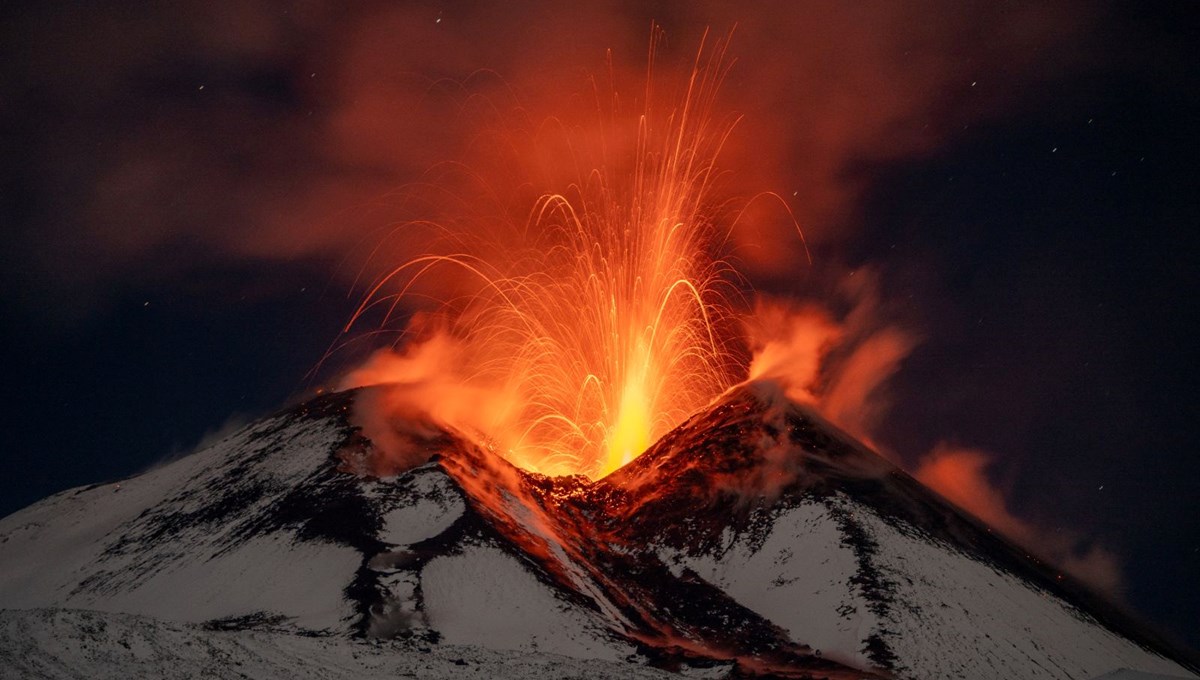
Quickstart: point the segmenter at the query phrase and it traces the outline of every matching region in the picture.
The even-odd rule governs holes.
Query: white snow
[[[786,629],[793,639],[821,651],[823,656],[859,668],[871,668],[870,660],[862,653],[863,641],[877,625],[860,592],[849,580],[857,568],[854,552],[842,544],[842,536],[827,509],[817,504],[806,504],[786,511],[776,518],[771,531],[761,546],[755,549],[746,537],[735,538],[731,531],[725,543],[727,547],[717,558],[660,552],[666,563],[687,567],[709,582],[721,588],[737,602]]]
[[[157,572],[130,590],[115,597],[84,592],[64,599],[64,605],[69,607],[155,616],[169,620],[196,622],[267,612],[287,616],[298,626],[311,630],[335,629],[355,614],[342,592],[363,560],[354,550],[331,544],[311,542],[293,543],[276,536],[249,538],[234,551],[219,554],[209,560],[186,561],[173,570]]]
[[[364,642],[337,636],[302,636],[281,632],[257,631],[220,632],[139,616],[82,611],[50,610],[0,611],[0,677],[33,680],[125,680],[129,678],[156,678],[164,680],[188,680],[199,677],[298,680],[390,680],[407,677],[427,680],[488,679],[670,680],[678,675],[624,661],[583,660],[541,652],[496,650],[470,646],[430,645],[404,641]]]
[[[677,574],[686,568],[724,590],[739,603],[786,629],[794,641],[819,649],[825,657],[864,669],[873,666],[864,647],[870,634],[879,634],[899,660],[898,677],[919,680],[959,677],[975,680],[1044,678],[1086,680],[1124,668],[1121,675],[1104,676],[1106,680],[1140,680],[1144,678],[1195,678],[1186,669],[1113,633],[1055,597],[915,531],[902,532],[868,508],[841,495],[827,506],[814,500],[780,512],[761,546],[753,546],[748,536],[723,535],[723,548],[712,555],[690,555],[661,547],[656,552]],[[878,545],[872,562],[894,589],[890,614],[881,618],[870,610],[861,588],[850,580],[859,572],[858,561],[832,514],[831,509],[850,514]]]
[[[355,481],[382,522],[377,537],[387,545],[377,556],[302,531],[271,514],[297,489],[316,492],[341,488],[329,482],[331,459],[347,432],[332,420],[263,420],[194,455],[116,484],[66,491],[0,520],[0,677],[42,678],[215,677],[287,678],[490,677],[660,678],[673,676],[627,661],[637,650],[613,632],[632,627],[599,587],[597,575],[551,514],[510,494],[495,511],[529,538],[525,544],[576,591],[573,599],[538,577],[543,567],[467,530],[433,556],[416,544],[443,534],[468,510],[460,488],[437,464],[418,467],[394,479]],[[727,528],[713,554],[690,554],[661,547],[654,550],[678,577],[688,569],[830,659],[861,668],[871,667],[866,640],[881,638],[898,659],[897,678],[1156,680],[1198,677],[1109,630],[1049,594],[910,527],[899,527],[846,496],[801,502],[778,511],[760,541]],[[362,642],[345,636],[358,615],[345,593],[365,561],[384,593],[367,623],[372,634],[410,633],[413,642]],[[873,612],[860,574],[861,560],[838,520],[849,516],[875,544],[870,560],[891,596],[885,612]],[[189,624],[258,614],[277,630],[213,631]],[[424,646],[417,639],[436,630],[443,644]],[[688,676],[716,676],[727,669],[689,669]]]
[[[451,526],[465,512],[465,505],[449,478],[439,470],[414,470],[407,481],[412,489],[417,492],[415,500],[397,507],[383,514],[384,526],[379,535],[380,540],[398,546],[405,546],[438,536]]]
[[[420,575],[427,621],[449,644],[478,645],[496,649],[531,650],[587,659],[619,660],[636,651],[630,646],[614,639],[605,630],[599,617],[584,609],[561,600],[514,557],[494,546],[466,546],[461,554],[439,557],[429,562]]]
[[[1060,600],[1020,580],[924,536],[902,533],[870,510],[844,497],[837,501],[861,523],[878,543],[879,552],[873,560],[896,587],[893,614],[885,624],[893,633],[887,640],[905,668],[900,675],[918,680],[951,677],[1006,680],[1012,678],[1089,679],[1120,668],[1194,679],[1186,669],[1113,633]]]
[[[267,535],[224,541],[246,521],[252,520],[328,462],[330,453],[345,437],[332,422],[268,419],[241,431],[200,452],[119,483],[65,491],[0,520],[0,608],[72,607],[145,614],[168,620],[196,622],[263,611],[294,618],[297,624],[317,631],[341,627],[355,613],[343,593],[363,559],[352,547],[298,538],[293,528],[280,528]],[[155,521],[202,511],[215,501],[214,494],[233,493],[254,483],[267,490],[234,517],[209,523],[187,522],[164,533]],[[237,466],[249,456],[262,456],[243,472]]]

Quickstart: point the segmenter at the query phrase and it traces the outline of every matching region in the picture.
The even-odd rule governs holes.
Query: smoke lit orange
[[[713,100],[726,70],[723,43],[712,49],[701,48],[679,100],[660,107],[650,72],[638,116],[621,117],[617,104],[596,106],[599,125],[566,131],[570,152],[554,160],[572,169],[569,183],[543,192],[534,202],[525,223],[449,232],[457,252],[433,253],[407,261],[376,281],[347,327],[349,331],[370,309],[394,309],[424,277],[457,278],[452,291],[465,287],[470,293],[445,297],[438,311],[409,325],[420,338],[351,374],[348,384],[401,383],[407,404],[476,439],[522,467],[551,475],[582,474],[596,479],[625,464],[739,377],[730,349],[730,269],[712,255],[720,243],[710,191],[718,176],[715,162],[733,123],[714,122]],[[609,140],[635,139],[631,148]]]

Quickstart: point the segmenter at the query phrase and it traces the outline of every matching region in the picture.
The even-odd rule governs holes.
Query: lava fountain
[[[462,228],[436,225],[452,248],[412,258],[375,279],[344,331],[350,334],[381,309],[385,328],[424,280],[454,281],[455,294],[443,295],[435,311],[413,315],[400,342],[351,374],[343,386],[390,383],[396,386],[389,408],[406,413],[419,412],[474,439],[522,468],[550,475],[580,474],[597,479],[629,462],[661,436],[722,392],[743,374],[734,313],[739,299],[736,271],[718,256],[724,238],[718,220],[727,207],[714,201],[712,190],[720,175],[715,162],[737,120],[716,121],[714,100],[728,69],[725,40],[700,48],[678,96],[659,98],[652,65],[662,32],[656,28],[651,41],[645,89],[636,115],[625,115],[614,91],[611,104],[596,103],[594,124],[572,128],[560,123],[566,151],[552,155],[536,148],[530,152],[551,157],[568,182],[540,190],[524,218]]]

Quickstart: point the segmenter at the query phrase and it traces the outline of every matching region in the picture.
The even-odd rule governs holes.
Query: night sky
[[[911,466],[941,442],[988,452],[988,478],[1021,521],[1116,557],[1120,600],[1192,648],[1200,647],[1200,370],[1197,317],[1200,190],[1200,14],[1193,3],[903,3],[904,7],[850,9],[830,4],[604,3],[566,10],[530,3],[517,10],[478,3],[363,3],[350,10],[320,3],[181,3],[136,11],[120,3],[48,3],[8,6],[0,20],[0,219],[4,236],[0,341],[7,359],[0,464],[0,514],[7,514],[58,490],[136,473],[329,383],[354,354],[311,376],[359,298],[353,279],[368,244],[400,213],[387,197],[438,161],[462,156],[474,117],[460,115],[469,92],[538,117],[567,105],[612,48],[618,72],[643,70],[651,19],[665,27],[664,70],[688,62],[706,25],[722,35],[737,22],[722,105],[744,117],[722,162],[733,195],[768,190],[788,196],[813,251],[810,266],[793,231],[777,226],[733,234],[749,285],[770,295],[819,300],[851,274],[874,276],[886,315],[922,338],[890,383],[890,407],[873,438]]]

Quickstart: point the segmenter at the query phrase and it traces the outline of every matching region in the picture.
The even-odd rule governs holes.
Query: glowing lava
[[[626,378],[616,419],[607,437],[607,454],[600,474],[606,474],[626,464],[646,449],[653,440],[651,433],[651,420],[648,416],[651,408],[644,392],[646,385],[644,376],[637,375]]]
[[[524,222],[498,220],[483,227],[445,228],[454,250],[419,257],[400,265],[374,284],[346,331],[372,309],[386,308],[384,324],[421,278],[454,282],[439,312],[410,321],[408,342],[352,374],[344,386],[399,382],[395,409],[422,412],[491,448],[521,467],[550,475],[577,474],[600,478],[641,454],[647,446],[720,393],[741,375],[733,355],[730,269],[711,254],[720,244],[709,194],[717,175],[715,161],[733,123],[713,123],[714,97],[725,71],[723,43],[712,50],[700,49],[681,98],[660,109],[648,72],[644,100],[636,116],[622,116],[614,94],[612,110],[597,104],[598,123],[562,128],[565,151],[530,148],[532,156],[555,158],[557,175],[570,177],[562,186],[546,186]],[[439,351],[423,349],[433,342]]]

